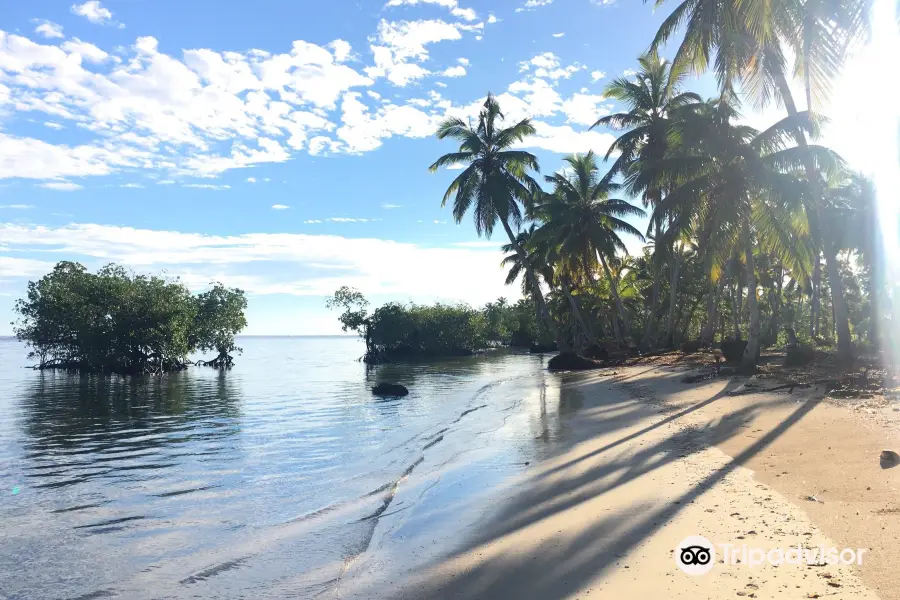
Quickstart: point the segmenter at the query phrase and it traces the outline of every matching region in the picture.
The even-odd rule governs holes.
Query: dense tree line
[[[688,340],[706,344],[730,338],[747,341],[741,363],[752,369],[763,345],[806,343],[835,346],[841,359],[851,359],[860,343],[879,344],[889,297],[882,277],[875,194],[871,181],[849,169],[838,154],[815,143],[823,117],[812,110],[798,110],[787,81],[794,76],[802,82],[808,109],[821,105],[847,51],[867,36],[868,0],[822,3],[815,0],[684,0],[663,23],[634,75],[613,80],[604,93],[621,104],[623,111],[599,118],[594,125],[612,128],[620,134],[604,156],[610,166],[603,171],[594,153],[567,157],[565,168],[539,182],[537,157],[518,148],[535,130],[529,119],[507,124],[497,100],[489,94],[475,123],[452,117],[439,126],[437,138],[455,140],[460,147],[431,164],[432,172],[452,164],[465,165],[443,195],[458,223],[471,211],[477,233],[489,237],[499,225],[508,238],[503,263],[510,267],[507,284],[521,278],[523,292],[535,307],[537,335],[552,338],[563,352],[579,352],[602,340],[645,349],[674,346]],[[785,108],[786,117],[760,131],[746,125],[740,117],[741,101],[758,109],[776,101]],[[708,100],[684,89],[687,74],[714,69],[720,96]],[[656,50],[681,28],[685,33],[672,62],[660,58]],[[647,243],[640,257],[628,256],[622,236],[632,236]],[[650,218],[647,231],[638,231],[624,218],[644,214]]]
[[[235,345],[235,336],[247,325],[244,314],[247,304],[243,291],[216,284],[208,291],[194,295],[182,283],[155,276],[135,275],[116,265],[107,265],[94,274],[78,263],[60,261],[51,272],[36,282],[29,282],[27,298],[18,300],[15,307],[20,319],[13,323],[15,335],[32,349],[28,357],[38,359],[38,368],[62,368],[81,371],[128,374],[159,373],[181,369],[189,364],[189,355],[200,352],[216,352],[214,360],[197,362],[217,367],[230,367],[233,361],[232,354],[241,350]]]
[[[468,355],[479,350],[498,345],[531,346],[537,338],[534,308],[530,300],[524,299],[511,305],[503,297],[478,309],[462,304],[435,304],[430,306],[390,302],[369,313],[367,300],[359,291],[345,286],[336,291],[326,304],[331,308],[344,310],[339,317],[343,330],[357,332],[366,342],[365,362],[374,362],[407,358]]]

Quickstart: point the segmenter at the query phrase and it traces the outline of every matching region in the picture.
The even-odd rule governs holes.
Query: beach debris
[[[900,454],[894,451],[885,449],[881,451],[880,456],[880,464],[883,469],[891,468],[897,466],[900,462]]]
[[[372,388],[372,394],[377,396],[388,397],[393,397],[406,396],[409,392],[405,386],[395,383],[383,382],[376,385]]]
[[[804,497],[805,500],[824,504],[824,502],[813,495],[808,495]]]

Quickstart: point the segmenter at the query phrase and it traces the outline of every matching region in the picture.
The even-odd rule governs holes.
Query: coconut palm
[[[607,160],[615,152],[620,153],[605,178],[610,179],[617,174],[624,174],[637,163],[661,159],[669,147],[673,122],[677,120],[680,112],[686,108],[701,101],[699,95],[689,92],[682,92],[680,88],[687,72],[685,67],[676,68],[666,60],[661,60],[655,51],[639,56],[640,69],[633,78],[619,78],[612,81],[604,90],[605,96],[620,101],[625,105],[625,111],[600,118],[592,127],[602,126],[623,132],[610,147],[605,156]],[[655,312],[659,301],[659,277],[661,265],[663,234],[666,223],[659,221],[651,221],[648,233],[654,235],[655,243],[654,283],[651,292],[650,310]],[[639,189],[630,189],[631,194],[642,195],[644,206],[657,206],[664,192],[662,185]],[[657,319],[647,319],[640,346],[649,347]]]
[[[849,48],[866,37],[872,0],[778,0],[774,2],[758,0],[683,0],[661,25],[651,45],[651,50],[657,50],[683,25],[685,34],[673,62],[679,68],[688,67],[700,73],[708,68],[711,54],[715,54],[714,70],[723,96],[732,97],[738,81],[757,105],[762,106],[777,96],[791,117],[800,114],[790,91],[784,48],[790,49],[796,58],[792,73],[803,79],[808,111],[827,97],[831,82],[839,71]],[[806,160],[803,166],[814,191],[806,206],[812,236],[817,249],[822,247],[819,211],[824,186],[812,162]],[[850,343],[846,303],[840,280],[831,284],[835,318],[843,324],[836,329],[844,338],[838,342],[844,358],[849,357]],[[819,307],[820,267],[816,259],[813,276],[811,335],[815,335]],[[803,129],[799,127],[792,132],[798,146],[805,147],[807,142]],[[828,265],[829,272],[838,270],[837,262]],[[666,0],[657,0],[658,7]],[[831,253],[826,249],[826,261]]]
[[[535,240],[545,243],[552,255],[570,273],[579,273],[585,281],[593,282],[593,275],[598,260],[610,285],[610,289],[622,329],[620,338],[630,342],[629,319],[618,291],[618,284],[609,268],[609,260],[615,257],[617,252],[628,253],[618,233],[627,233],[644,240],[641,232],[621,218],[628,215],[642,216],[645,212],[624,200],[609,198],[609,193],[619,187],[600,175],[596,157],[592,151],[582,155],[572,155],[565,158],[566,170],[544,178],[554,186],[551,194],[544,195],[533,211],[544,223],[535,233]]]
[[[512,147],[534,133],[534,128],[529,119],[522,120],[509,127],[502,127],[503,115],[496,99],[489,94],[479,114],[476,127],[458,118],[448,118],[440,124],[437,133],[438,139],[452,138],[460,143],[459,151],[446,154],[433,163],[429,168],[433,173],[442,167],[458,164],[468,165],[451,183],[443,197],[442,207],[453,197],[453,217],[457,223],[461,222],[467,212],[472,209],[477,234],[490,238],[497,223],[501,225],[524,266],[526,277],[531,280],[534,298],[546,324],[563,352],[570,350],[548,312],[535,274],[525,250],[517,240],[512,228],[518,229],[522,222],[520,203],[528,202],[539,186],[529,174],[529,170],[538,171],[538,160],[533,154]]]
[[[746,268],[747,299],[750,316],[748,342],[742,362],[747,369],[755,365],[760,345],[760,318],[757,297],[757,279],[754,250],[758,246],[784,260],[797,264],[809,260],[808,247],[803,242],[807,227],[803,211],[803,200],[811,194],[811,186],[799,174],[805,162],[812,161],[822,172],[831,173],[842,169],[842,162],[833,152],[818,146],[799,147],[788,144],[797,127],[811,125],[806,114],[786,118],[762,132],[746,126],[733,124],[739,116],[728,102],[721,100],[710,105],[694,119],[685,135],[692,137],[691,143],[652,166],[641,176],[679,183],[656,208],[661,213],[696,211],[698,202],[704,204],[704,210],[715,215],[722,231],[717,245],[739,249]]]

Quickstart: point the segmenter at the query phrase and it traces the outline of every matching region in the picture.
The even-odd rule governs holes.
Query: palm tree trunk
[[[605,273],[610,283],[610,288],[618,315],[621,321],[622,333],[623,341],[628,344],[632,344],[630,328],[625,310],[618,292],[616,279],[614,278],[602,253],[598,253]]]
[[[832,243],[828,241],[826,251],[826,263],[828,270],[828,277],[832,295],[832,306],[836,335],[838,342],[838,357],[851,357],[853,353],[851,345],[851,337],[847,307],[842,291],[842,280],[838,265],[837,252]]]
[[[561,353],[572,352],[571,348],[550,315],[545,302],[536,277],[530,264],[527,255],[513,233],[506,219],[501,217],[500,220],[507,234],[509,239],[525,269],[527,274],[535,284],[534,289],[535,302],[539,306],[540,312],[544,319],[558,346]]]
[[[734,334],[734,339],[737,340],[741,338],[740,323],[740,314],[739,305],[737,299],[737,294],[739,289],[737,280],[731,292],[731,296],[732,314]]]
[[[565,282],[561,282],[561,288],[569,303],[576,322],[583,332],[590,345],[596,343],[596,340],[588,328],[574,299],[567,284]]]
[[[712,343],[716,326],[720,285],[709,275],[709,287],[707,295],[707,319],[700,336],[701,342],[705,345],[711,345]]]
[[[653,267],[653,281],[651,292],[650,309],[643,336],[640,345],[641,350],[646,350],[650,348],[652,339],[657,322],[656,318],[659,301],[660,291],[660,271],[658,261],[662,255],[661,248],[661,236],[657,221],[656,226],[656,236],[654,240],[654,252],[652,261]]]
[[[675,343],[675,331],[677,298],[677,290],[679,278],[680,266],[680,251],[673,245],[672,260],[673,264],[670,273],[670,284],[669,293],[670,297],[666,339],[666,345],[673,347]]]
[[[842,282],[839,278],[836,284],[831,284],[832,294],[835,302],[844,308],[841,314],[835,316],[842,321],[836,325],[838,337],[838,352],[839,358],[846,359],[852,358],[852,347],[846,303],[843,292]],[[810,230],[816,250],[816,258],[813,276],[813,288],[812,292],[813,300],[811,321],[817,324],[819,309],[819,293],[821,273],[818,257],[818,253],[822,242],[820,233],[818,209],[813,208],[809,213]],[[777,79],[776,84],[789,115],[793,116],[798,113],[787,81],[783,73],[779,71],[776,75]],[[808,181],[817,189],[821,189],[820,178],[814,164],[808,157],[804,157],[804,166]],[[827,252],[826,260],[829,273],[833,271],[839,273],[836,256],[831,252]],[[805,134],[799,128],[795,133],[795,140],[802,149],[808,146]]]
[[[747,276],[748,296],[747,300],[749,312],[749,331],[747,343],[742,360],[742,367],[747,370],[751,370],[755,368],[760,345],[760,317],[757,296],[757,284],[753,251],[753,247],[748,219],[744,217],[742,237],[745,249]]]

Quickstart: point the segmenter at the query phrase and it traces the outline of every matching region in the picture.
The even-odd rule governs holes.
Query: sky
[[[427,172],[429,164],[456,147],[433,136],[438,123],[447,116],[474,117],[488,90],[497,95],[508,121],[531,117],[538,133],[523,145],[538,156],[543,174],[560,170],[565,154],[592,150],[605,155],[614,135],[589,125],[619,107],[601,93],[612,77],[628,76],[671,6],[622,0],[508,0],[501,2],[454,0],[339,0],[334,2],[183,0],[90,0],[83,3],[33,0],[5,3],[0,14],[0,335],[11,334],[15,299],[59,260],[75,260],[93,269],[113,261],[139,271],[178,277],[198,292],[215,280],[244,289],[249,297],[247,334],[340,334],[336,314],[325,309],[324,299],[342,284],[357,287],[376,305],[389,301],[484,303],[502,296],[516,300],[519,286],[505,286],[499,247],[505,240],[501,229],[489,240],[478,238],[469,217],[458,225],[440,200],[455,171]],[[856,128],[864,105],[844,86],[836,85],[833,102],[840,120],[832,123],[825,137],[850,160],[864,163]],[[711,77],[692,78],[689,87],[707,97],[716,93]],[[783,114],[777,106],[746,118],[763,126]],[[633,253],[642,245],[632,237],[626,242]]]

